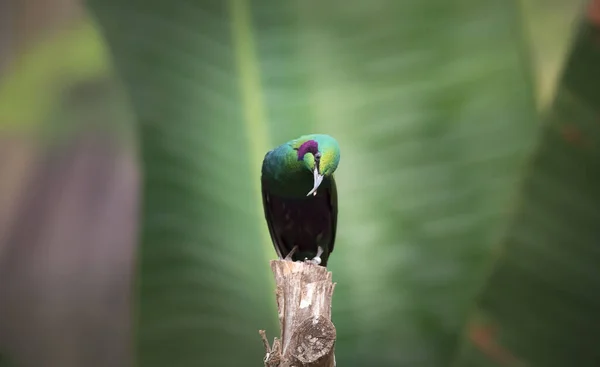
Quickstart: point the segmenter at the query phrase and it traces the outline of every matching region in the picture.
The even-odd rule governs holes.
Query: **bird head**
[[[296,149],[299,162],[303,160],[305,168],[312,173],[314,180],[314,184],[312,189],[307,195],[316,194],[316,191],[322,182],[324,178],[333,175],[338,165],[340,157],[340,151],[337,141],[328,135],[315,134],[299,141]]]

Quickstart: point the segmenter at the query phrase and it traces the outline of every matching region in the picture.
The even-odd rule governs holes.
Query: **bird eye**
[[[319,152],[318,151],[315,155],[315,158],[318,159],[321,157],[321,153]]]

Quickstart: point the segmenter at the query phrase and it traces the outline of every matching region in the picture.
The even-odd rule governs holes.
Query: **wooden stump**
[[[274,338],[273,346],[270,346],[264,330],[260,331],[266,351],[264,362],[265,367],[335,367],[334,347],[336,336],[335,327],[331,321],[331,309],[332,297],[335,285],[332,281],[332,275],[326,268],[306,262],[295,262],[283,260],[274,260],[270,263],[276,282],[276,294],[281,334],[280,338]]]

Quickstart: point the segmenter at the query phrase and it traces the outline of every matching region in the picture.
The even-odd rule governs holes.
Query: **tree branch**
[[[332,282],[332,275],[326,268],[305,262],[295,262],[283,260],[274,260],[270,262],[276,283],[276,294],[281,334],[281,338],[274,338],[273,346],[270,346],[264,330],[259,330],[266,350],[264,361],[265,367],[335,367],[334,349],[336,334],[335,327],[331,321],[331,304],[335,283]]]

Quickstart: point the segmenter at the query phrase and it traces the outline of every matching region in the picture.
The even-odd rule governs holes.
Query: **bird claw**
[[[321,259],[319,256],[316,256],[312,259],[305,258],[304,261],[304,262],[309,264],[320,265],[322,260]]]
[[[284,260],[288,261],[292,261],[292,257],[294,253],[298,250],[298,246],[294,246],[290,252],[287,255],[284,259]]]
[[[318,265],[320,265],[322,261],[320,256],[324,253],[323,248],[319,246],[318,249],[316,256],[312,259],[310,260],[307,258],[304,259],[304,262],[313,264]]]

